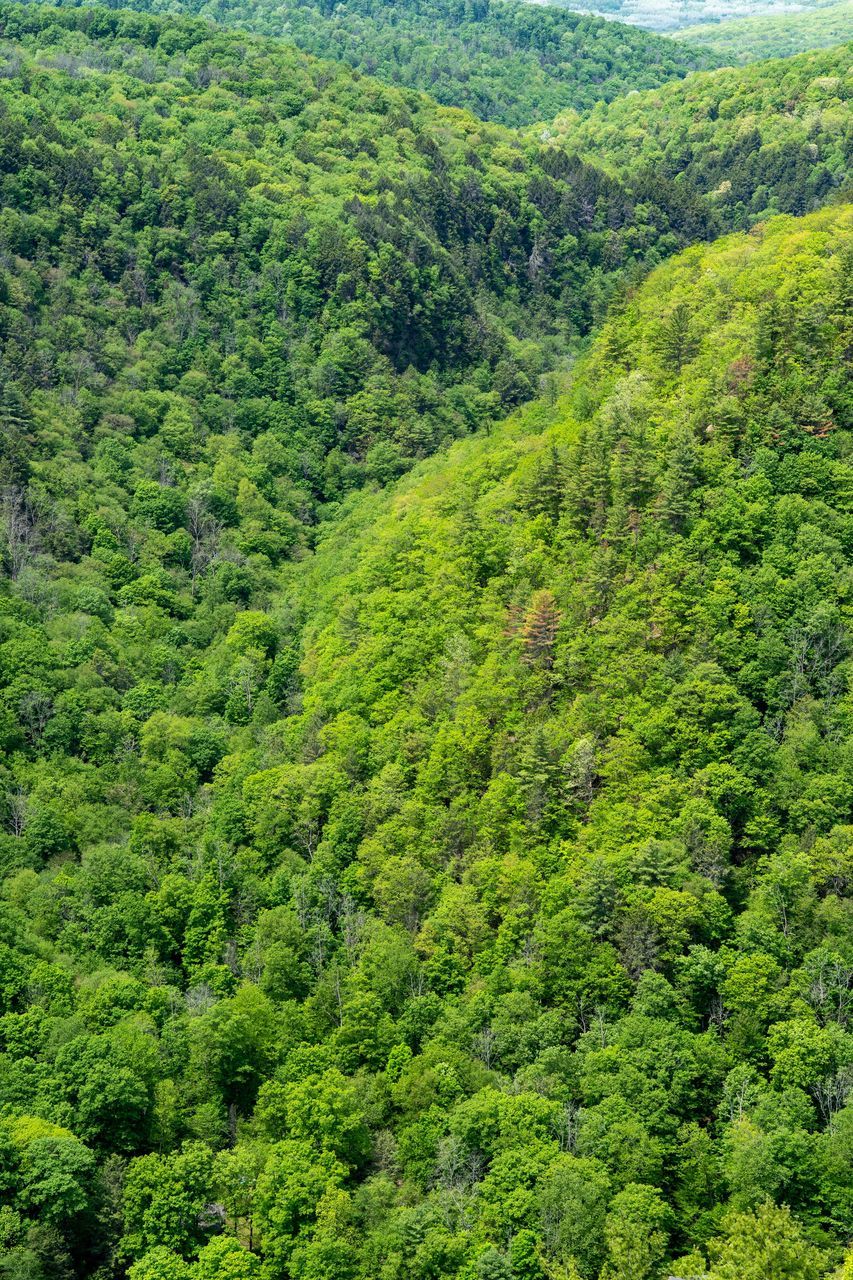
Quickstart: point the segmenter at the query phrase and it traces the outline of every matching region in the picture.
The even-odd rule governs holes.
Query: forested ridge
[[[850,1280],[853,1114],[852,774],[849,741],[853,228],[849,203],[849,48],[707,75],[519,133],[286,46],[187,18],[102,9],[0,4],[0,1276],[16,1280]]]
[[[626,96],[612,104],[600,104],[582,117],[568,112],[539,134],[557,140],[581,154],[594,155],[597,163],[616,177],[643,172],[656,177],[659,182],[674,181],[681,187],[706,192],[719,212],[725,211],[739,226],[760,215],[767,195],[772,192],[772,207],[803,214],[839,185],[849,191],[848,165],[853,143],[850,103],[853,92],[853,43],[830,50],[815,50],[786,59],[761,62],[748,67],[696,74],[684,84]]]
[[[217,31],[204,23],[94,10],[46,10],[11,5],[0,8],[0,30],[8,44],[2,83],[3,308],[8,396],[53,424],[49,434],[36,430],[37,452],[55,431],[80,432],[109,454],[112,478],[133,477],[132,440],[147,437],[174,489],[206,450],[210,475],[221,451],[272,448],[260,484],[246,476],[255,523],[277,495],[263,535],[273,562],[298,539],[318,509],[367,479],[386,481],[419,457],[534,395],[542,375],[564,362],[568,343],[603,318],[608,300],[677,248],[777,210],[802,212],[844,191],[850,158],[843,123],[848,53],[809,55],[785,65],[785,107],[768,119],[773,145],[732,131],[729,115],[705,127],[705,143],[687,178],[646,165],[616,179],[571,154],[587,137],[580,129],[567,146],[502,130],[284,47]],[[211,498],[214,519],[234,525],[236,495]],[[178,507],[151,519],[162,533],[178,533]],[[19,469],[26,461],[13,431],[5,439]],[[735,178],[741,166],[745,176],[719,192],[719,173]]]
[[[809,49],[832,46],[849,40],[853,34],[853,11],[847,0],[803,11],[775,16],[757,16],[687,27],[677,33],[676,38],[708,47],[729,61],[735,63],[750,62],[765,58],[787,56]]]
[[[580,110],[633,89],[646,89],[723,61],[717,53],[705,48],[676,45],[661,37],[600,18],[514,0],[400,0],[395,5],[378,0],[348,0],[344,4],[320,0],[135,0],[130,4],[109,6],[199,17],[261,35],[283,37],[311,54],[343,62],[390,83],[426,91],[440,103],[466,108],[479,117],[516,126],[550,118],[569,106]]]

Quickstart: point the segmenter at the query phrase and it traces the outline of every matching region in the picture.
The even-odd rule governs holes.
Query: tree
[[[666,1253],[671,1216],[660,1192],[652,1186],[632,1182],[614,1197],[606,1217],[604,1233],[607,1247],[607,1260],[601,1276],[606,1280],[646,1280],[655,1274]]]
[[[713,1274],[721,1280],[819,1280],[825,1273],[827,1262],[826,1254],[807,1240],[788,1207],[774,1205],[768,1199],[752,1213],[734,1213],[726,1220],[725,1236],[710,1245]]]
[[[34,1137],[23,1149],[20,1167],[20,1199],[23,1207],[39,1211],[44,1221],[53,1225],[66,1226],[91,1205],[94,1190],[93,1181],[96,1165],[95,1154],[75,1138],[51,1137]]]
[[[330,1152],[319,1152],[305,1141],[287,1140],[273,1146],[257,1185],[256,1215],[264,1243],[265,1254],[272,1264],[280,1268],[287,1267],[298,1243],[306,1243],[310,1240],[321,1202],[326,1193],[341,1187],[346,1171]]]
[[[561,616],[553,593],[546,589],[535,593],[525,614],[521,630],[524,660],[531,664],[538,664],[548,669],[553,665],[554,649]]]
[[[603,1166],[596,1160],[566,1155],[552,1165],[542,1181],[539,1196],[542,1219],[542,1234],[546,1255],[562,1264],[573,1261],[581,1278],[592,1280],[600,1271],[605,1251],[605,1223],[611,1190],[610,1180]]]
[[[362,1105],[356,1086],[334,1067],[319,1075],[314,1074],[282,1086],[273,1081],[264,1085],[258,1104],[259,1119],[271,1136],[311,1140],[350,1165],[362,1163],[370,1148],[370,1137],[362,1111]]]
[[[0,523],[5,543],[5,557],[11,577],[17,580],[35,553],[37,542],[37,527],[35,511],[25,494],[17,488],[7,486],[0,495]]]
[[[698,340],[692,329],[690,310],[686,302],[678,302],[663,323],[658,341],[658,347],[661,357],[670,372],[680,373],[684,365],[694,358],[699,348]]]
[[[123,1199],[124,1235],[120,1244],[120,1255],[130,1260],[141,1260],[148,1251],[160,1247],[167,1249],[185,1259],[192,1257],[218,1224],[208,1216],[208,1207],[211,1203],[214,1174],[214,1157],[210,1149],[201,1142],[186,1143],[177,1153],[164,1156],[152,1154],[139,1157],[129,1163],[125,1180]]]
[[[197,1262],[192,1271],[192,1280],[254,1280],[261,1275],[261,1263],[258,1257],[244,1248],[233,1238],[226,1236],[214,1237],[200,1252]]]
[[[180,1257],[163,1246],[157,1246],[146,1253],[128,1268],[129,1280],[191,1280],[193,1269]]]
[[[205,1082],[220,1093],[226,1105],[245,1115],[251,1110],[260,1083],[271,1071],[275,1058],[275,1023],[273,1006],[255,986],[245,985],[231,998],[221,1001],[193,1023],[190,1039],[191,1068],[202,1089]]]

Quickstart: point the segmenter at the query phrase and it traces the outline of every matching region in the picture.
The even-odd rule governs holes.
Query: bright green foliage
[[[840,209],[768,226],[673,259],[625,304],[582,363],[569,401],[531,408],[490,437],[464,442],[387,493],[360,494],[322,532],[315,555],[268,576],[269,608],[202,596],[183,618],[209,638],[176,644],[182,618],[156,626],[169,682],[148,665],[139,627],[168,617],[160,606],[105,603],[81,625],[8,587],[9,647],[55,663],[53,645],[98,636],[81,689],[109,691],[122,664],[147,676],[120,683],[121,754],[55,754],[53,691],[44,727],[10,759],[8,849],[25,842],[33,811],[74,836],[82,856],[28,852],[7,882],[3,1100],[14,1120],[1,1147],[9,1264],[38,1271],[55,1254],[82,1277],[104,1265],[128,1267],[133,1280],[406,1278],[656,1280],[674,1266],[713,1276],[827,1276],[841,1259],[851,1204],[850,842],[844,685],[851,403],[841,355],[849,346],[849,211]],[[218,689],[249,661],[267,710],[236,718]],[[109,797],[148,794],[125,835]],[[281,655],[284,695],[269,693]],[[53,807],[57,778],[72,801]]]
[[[603,1280],[646,1280],[657,1273],[666,1251],[668,1234],[669,1214],[658,1191],[653,1187],[632,1183],[614,1197],[605,1224],[605,1237],[609,1261],[601,1273]]]
[[[805,53],[786,61],[761,63],[747,68],[694,74],[684,85],[672,85],[598,106],[581,119],[573,112],[560,117],[547,132],[586,155],[595,155],[614,174],[646,174],[650,185],[671,178],[708,194],[712,207],[738,227],[746,227],[756,218],[780,211],[802,214],[823,198],[846,166],[844,156],[850,142],[851,44],[836,49]],[[822,157],[816,165],[811,148],[817,143]],[[821,99],[821,108],[815,111],[815,97]]]
[[[272,1147],[257,1186],[257,1222],[265,1243],[264,1249],[273,1266],[282,1270],[291,1264],[294,1254],[299,1255],[314,1243],[314,1226],[320,1231],[325,1215],[334,1211],[336,1193],[340,1188],[347,1170],[328,1152],[317,1152],[308,1142],[286,1141]]]
[[[409,92],[382,87],[345,68],[321,64],[281,44],[228,35],[200,22],[107,11],[2,6],[0,32],[8,48],[0,96],[3,126],[0,321],[4,337],[3,400],[10,415],[3,441],[5,560],[12,576],[26,575],[38,549],[60,560],[91,553],[99,577],[75,585],[79,606],[110,625],[109,603],[181,613],[172,577],[184,574],[194,600],[206,575],[218,573],[232,601],[252,595],[243,562],[278,562],[299,544],[319,502],[336,500],[357,484],[392,480],[419,458],[531,395],[539,375],[565,354],[566,337],[600,319],[612,288],[712,227],[691,193],[665,189],[653,203],[581,163]],[[251,719],[265,668],[253,649],[235,661],[232,721]],[[24,736],[39,733],[46,705],[38,663],[25,689]],[[123,732],[115,717],[108,736],[87,744],[88,754],[111,751]],[[58,503],[63,517],[50,533],[39,513],[47,502]],[[48,849],[62,837],[46,815],[40,843]]]
[[[664,183],[655,209],[566,154],[268,43],[136,14],[5,8],[4,249],[4,570],[0,593],[0,1245],[5,1275],[39,1280],[661,1280],[683,1258],[695,1272],[831,1275],[851,1237],[853,773],[849,747],[851,212],[842,205],[685,251],[630,293],[576,366],[570,396],[549,395],[490,433],[474,431],[560,356],[543,331],[592,323],[609,291],[687,240],[721,227],[699,185]],[[836,85],[810,124],[815,166],[838,162]],[[790,157],[780,141],[770,184],[784,183]],[[457,434],[470,436],[439,457],[411,464]],[[802,123],[794,93],[787,110],[795,146]]]
[[[850,41],[853,36],[853,18],[849,3],[839,3],[823,5],[802,12],[778,13],[686,27],[677,32],[677,39],[704,46],[734,64],[793,55],[805,50],[828,47]]]
[[[209,1148],[201,1143],[187,1143],[174,1155],[150,1154],[134,1161],[128,1172],[123,1189],[123,1212],[125,1233],[121,1247],[126,1256],[131,1259],[144,1256],[148,1250],[164,1246],[184,1257],[191,1255],[206,1239],[214,1224],[205,1222],[205,1212],[213,1183],[213,1157]]]
[[[197,1264],[192,1271],[193,1280],[258,1280],[261,1274],[260,1263],[256,1256],[238,1244],[232,1237],[215,1237],[200,1252]]]
[[[826,1256],[808,1241],[787,1208],[765,1202],[753,1215],[736,1214],[726,1221],[724,1236],[712,1252],[712,1275],[715,1280],[817,1280],[825,1274]]]
[[[159,1246],[151,1250],[129,1268],[129,1280],[259,1280],[261,1273],[259,1259],[230,1236],[214,1237],[200,1252],[196,1264],[187,1264],[179,1256],[167,1249]]]
[[[147,1253],[130,1267],[128,1272],[129,1280],[189,1280],[191,1269],[187,1263],[166,1248],[158,1246]]]

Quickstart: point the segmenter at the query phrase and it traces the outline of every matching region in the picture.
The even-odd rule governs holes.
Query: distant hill
[[[595,0],[591,3],[574,3],[570,7],[587,12],[603,15],[650,30],[671,32],[691,26],[767,17],[774,19],[807,11],[813,12],[834,0]]]
[[[744,63],[766,58],[791,56],[802,51],[833,46],[853,39],[853,3],[849,0],[842,3],[798,13],[787,13],[686,27],[673,34],[676,39],[704,45],[732,63]]]

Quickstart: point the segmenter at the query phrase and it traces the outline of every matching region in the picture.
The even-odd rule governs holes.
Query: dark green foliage
[[[631,194],[587,164],[565,161],[510,133],[437,108],[423,97],[362,82],[350,71],[315,62],[285,47],[218,33],[206,24],[92,10],[3,7],[0,20],[9,52],[1,94],[4,288],[0,302],[5,356],[0,375],[4,437],[0,461],[12,575],[24,568],[38,534],[38,504],[54,501],[49,463],[24,495],[32,459],[82,454],[106,498],[65,515],[42,549],[60,558],[93,548],[112,584],[136,603],[168,604],[163,585],[148,573],[139,584],[114,523],[116,503],[136,522],[162,535],[159,556],[199,577],[239,525],[238,551],[275,562],[290,552],[318,501],[336,500],[356,484],[396,479],[417,458],[530,396],[541,371],[564,358],[567,338],[591,327],[620,279],[634,276],[697,229],[679,228],[679,209],[644,208],[649,243],[637,244]]]

